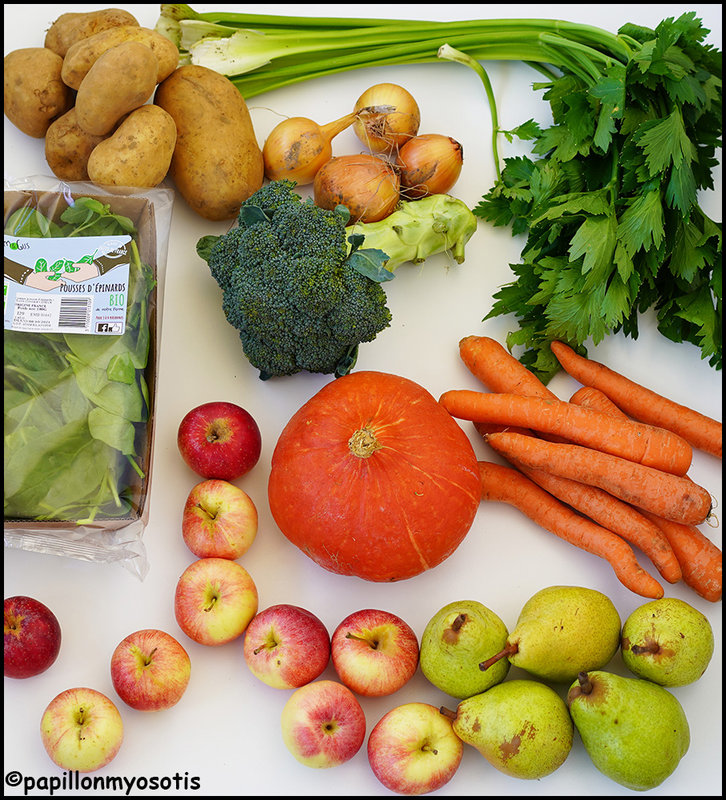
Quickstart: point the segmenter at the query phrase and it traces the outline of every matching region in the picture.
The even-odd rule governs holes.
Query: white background
[[[331,632],[348,613],[368,606],[398,613],[421,635],[429,618],[442,606],[457,599],[476,599],[494,610],[512,630],[522,605],[537,590],[553,584],[583,585],[610,595],[623,619],[645,600],[621,586],[608,564],[557,539],[507,505],[482,505],[467,539],[443,565],[408,581],[386,586],[326,573],[286,541],[271,519],[265,495],[270,459],[278,434],[292,414],[331,378],[304,374],[262,383],[243,355],[237,334],[223,318],[218,288],[194,250],[199,236],[224,233],[229,224],[203,221],[178,198],[173,213],[165,291],[156,426],[156,446],[150,518],[144,537],[149,570],[143,582],[121,565],[104,565],[5,548],[5,595],[26,594],[42,600],[58,614],[64,637],[59,659],[47,673],[25,681],[5,679],[5,768],[36,779],[63,775],[43,751],[37,726],[46,704],[61,690],[86,684],[117,700],[125,725],[125,741],[115,761],[96,774],[137,778],[179,775],[200,778],[202,795],[390,795],[369,769],[364,746],[351,761],[332,770],[313,770],[297,763],[281,743],[279,716],[289,692],[272,689],[254,679],[243,661],[241,639],[217,649],[196,645],[179,630],[172,611],[175,581],[193,559],[180,536],[181,511],[188,492],[197,480],[176,451],[176,430],[183,415],[195,405],[216,399],[242,404],[257,420],[263,433],[263,452],[257,468],[237,482],[256,502],[261,520],[257,540],[240,560],[257,582],[261,608],[278,603],[300,604],[319,616]],[[387,371],[416,380],[436,396],[450,388],[480,388],[458,357],[458,341],[467,334],[483,334],[503,341],[514,320],[501,318],[483,322],[497,288],[511,280],[510,263],[518,262],[523,240],[481,221],[461,266],[439,255],[422,266],[403,266],[386,288],[394,323],[372,343],[362,346],[357,368]],[[494,182],[489,109],[478,77],[464,66],[442,62],[427,65],[360,70],[251,98],[249,104],[259,143],[284,116],[305,115],[323,124],[348,112],[364,89],[383,80],[401,83],[418,99],[422,114],[420,133],[441,132],[463,144],[464,171],[453,193],[473,207]],[[721,374],[708,366],[694,346],[668,342],[645,317],[638,340],[615,335],[590,350],[591,355],[659,392],[721,419]],[[684,585],[666,586],[666,596],[683,598],[708,616],[716,636],[716,651],[706,674],[697,683],[673,690],[690,720],[692,743],[676,772],[650,795],[721,795],[721,604],[706,603]],[[183,700],[171,710],[147,715],[127,708],[113,692],[108,659],[117,643],[133,630],[156,626],[178,637],[192,657],[192,679]],[[426,6],[428,18],[557,17],[614,30],[627,21],[654,26],[663,18],[694,10],[711,30],[708,42],[721,49],[721,5],[638,4],[472,5]],[[459,771],[439,795],[627,795],[632,793],[598,773],[577,738],[568,760],[556,773],[534,783],[503,776],[467,745]],[[547,124],[550,108],[530,86],[540,75],[521,63],[489,63],[502,128],[511,128],[531,117]],[[62,13],[105,7],[5,4],[5,54],[16,48],[41,46],[49,24]],[[5,119],[5,178],[50,175],[41,141],[21,134]],[[417,5],[270,5],[232,5],[229,9],[292,14],[406,17],[417,15]],[[363,702],[369,730],[386,711],[406,701],[454,704],[419,673],[396,695]],[[690,474],[721,502],[721,462],[697,451]],[[156,25],[158,4],[125,5],[147,28]],[[717,190],[702,199],[705,209],[720,222],[721,168],[716,172]],[[335,139],[335,155],[362,149],[351,128]],[[549,386],[567,400],[579,385],[562,373]],[[479,458],[497,459],[467,426]],[[721,529],[702,526],[705,533],[721,545]],[[608,668],[626,675],[619,653]],[[218,10],[219,5],[192,5],[198,10]],[[501,155],[515,152],[502,140]],[[510,678],[527,676],[512,668]],[[322,677],[336,678],[331,666]]]

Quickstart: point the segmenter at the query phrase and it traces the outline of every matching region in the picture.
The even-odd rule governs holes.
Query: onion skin
[[[339,205],[345,205],[351,213],[350,222],[373,222],[383,219],[394,211],[400,200],[400,178],[391,164],[379,157],[369,154],[339,156],[331,159],[317,172],[313,183],[315,204],[320,207],[332,210]]]
[[[322,126],[310,119],[302,117],[292,117],[282,121],[271,131],[264,144],[262,151],[266,178],[270,180],[287,179],[295,181],[299,186],[312,183],[317,172],[332,156],[332,139],[355,122],[357,115],[355,111],[341,118]]]
[[[354,106],[357,113],[365,108],[383,107],[387,110],[376,113],[361,114],[354,124],[354,131],[363,144],[372,152],[390,154],[396,152],[408,141],[417,135],[420,123],[420,110],[413,96],[404,88],[396,84],[382,83],[371,87],[362,94]]]
[[[463,149],[460,143],[452,138],[439,134],[423,134],[408,141],[400,150],[396,162],[396,166],[400,176],[402,194],[408,199],[418,199],[430,195],[448,193],[458,180],[463,164]]]

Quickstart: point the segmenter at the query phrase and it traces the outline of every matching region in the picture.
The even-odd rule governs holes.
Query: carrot
[[[643,422],[673,431],[697,448],[718,457],[722,458],[722,423],[646,388],[598,362],[581,356],[563,342],[553,341],[550,346],[556,357],[567,373],[584,385],[589,385],[601,390],[626,414]]]
[[[582,386],[572,395],[569,401],[574,404],[612,414],[614,416],[624,419],[628,416],[606,395],[602,391],[591,386]]]
[[[640,549],[653,563],[663,578],[670,583],[677,583],[682,577],[681,566],[667,538],[658,526],[633,507],[601,489],[540,470],[531,469],[515,463],[526,476],[555,497]]]
[[[576,443],[657,469],[683,476],[691,465],[692,449],[688,443],[669,431],[631,420],[619,420],[611,415],[562,401],[504,393],[488,393],[463,389],[445,391],[438,401],[452,416],[477,422],[485,422],[523,427],[556,434]]]
[[[686,524],[700,524],[708,518],[711,510],[711,494],[687,477],[678,476],[580,445],[554,443],[514,432],[503,431],[488,434],[485,439],[499,453],[511,461],[519,462],[530,468],[540,469],[603,489],[619,499],[663,517]]]
[[[470,371],[491,391],[496,392],[539,397],[552,400],[560,399],[546,387],[535,374],[526,367],[498,342],[490,337],[471,335],[460,340],[459,345],[460,356]],[[563,438],[552,434],[540,432],[541,437],[553,441],[567,441]]]
[[[697,527],[663,519],[647,512],[642,513],[660,528],[669,541],[681,565],[684,582],[707,601],[718,602],[722,596],[722,553],[718,546],[702,533]]]
[[[482,500],[504,502],[516,508],[542,527],[570,544],[607,560],[610,564],[620,582],[636,594],[657,599],[663,596],[663,590],[660,584],[640,566],[631,547],[620,537],[611,531],[578,514],[555,498],[516,469],[485,461],[478,461],[482,490]]]
[[[471,335],[460,340],[459,345],[460,356],[472,374],[480,380],[490,391],[541,397],[557,400],[557,396],[542,383],[539,378],[510,353],[505,347],[490,337]]]
[[[722,599],[722,553],[718,546],[707,537],[695,526],[664,519],[641,509],[641,513],[658,527],[666,537],[679,562],[684,582],[701,596],[714,603]],[[592,387],[583,387],[575,392],[570,401],[578,403],[617,415],[625,416],[621,410],[601,391]]]

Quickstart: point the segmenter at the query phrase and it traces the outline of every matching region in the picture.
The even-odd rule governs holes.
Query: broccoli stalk
[[[410,203],[406,202],[386,220],[347,227],[350,216],[347,208],[323,209],[295,194],[293,181],[279,179],[262,187],[242,204],[235,226],[222,236],[203,236],[195,247],[222,291],[222,306],[228,322],[238,330],[245,355],[263,380],[304,371],[342,376],[354,367],[360,343],[371,341],[392,322],[381,283],[394,277],[393,269],[405,260],[420,262],[428,256],[448,249],[459,263],[464,259],[464,246],[476,228],[476,218],[463,202],[441,195]]]
[[[388,256],[383,265],[390,272],[404,262],[420,263],[433,254],[448,252],[457,263],[463,263],[465,256],[465,246],[477,228],[477,218],[463,201],[444,194],[434,194],[417,201],[402,201],[391,215],[376,222],[356,224],[348,228],[351,233],[362,235],[364,247],[383,251]]]

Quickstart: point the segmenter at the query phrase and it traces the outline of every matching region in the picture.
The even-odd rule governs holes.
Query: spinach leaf
[[[33,208],[24,206],[7,219],[4,232],[23,237],[49,237],[131,235],[130,283],[125,334],[118,336],[95,336],[91,334],[41,334],[6,330],[4,340],[4,518],[74,521],[81,525],[99,517],[123,517],[133,511],[134,486],[144,475],[136,460],[138,443],[143,441],[151,400],[145,375],[151,346],[150,321],[151,296],[156,284],[153,268],[140,260],[134,223],[127,217],[112,213],[109,206],[94,198],[79,197],[62,214],[58,224]]]

